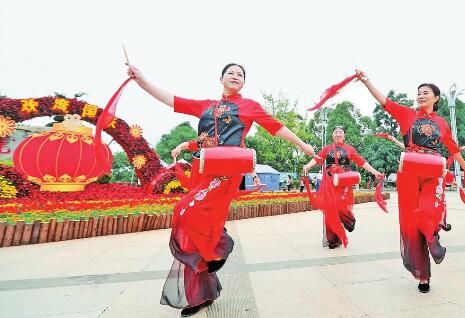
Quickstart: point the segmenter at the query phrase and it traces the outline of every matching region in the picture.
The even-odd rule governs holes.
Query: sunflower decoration
[[[141,138],[142,136],[143,130],[141,126],[137,125],[132,125],[130,128],[130,134],[136,139]]]
[[[147,160],[145,156],[143,155],[137,155],[133,157],[132,162],[135,168],[140,169],[147,163]]]
[[[16,128],[16,122],[8,117],[6,117],[2,115],[0,115],[0,138],[4,138],[11,135],[15,130]]]

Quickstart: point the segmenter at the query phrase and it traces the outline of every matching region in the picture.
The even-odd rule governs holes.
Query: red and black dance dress
[[[207,263],[218,259],[225,260],[232,251],[234,242],[227,233],[224,226],[228,216],[231,201],[236,196],[242,179],[242,175],[231,177],[209,177],[199,174],[199,148],[206,147],[237,146],[245,147],[244,139],[254,121],[273,135],[283,127],[282,123],[272,117],[255,101],[243,98],[239,94],[216,100],[191,100],[178,97],[174,97],[174,111],[199,117],[198,132],[198,141],[189,143],[189,150],[195,151],[188,194],[177,203],[174,209],[170,246],[171,251],[175,259],[164,286],[160,303],[176,308],[183,308],[196,306],[219,297],[222,287],[215,272],[209,272]],[[215,136],[215,121],[216,125],[217,136]]]
[[[324,220],[324,225],[323,246],[333,248],[342,244],[347,245],[347,237],[344,228],[350,232],[354,230],[356,221],[352,210],[354,201],[352,186],[333,186],[332,178],[335,173],[339,173],[351,171],[351,161],[360,167],[364,165],[366,161],[363,157],[358,154],[354,147],[344,143],[334,143],[324,147],[314,158],[318,164],[323,164],[326,159],[326,173],[323,177],[320,188],[316,194],[316,201],[319,202],[317,207],[323,210]]]
[[[445,181],[443,175],[436,178],[418,176],[398,171],[397,178],[397,186],[399,205],[399,216],[401,240],[401,253],[404,265],[416,279],[429,279],[431,275],[429,252],[436,263],[440,263],[445,255],[445,249],[439,243],[439,237],[438,233],[444,224],[445,216]],[[384,108],[399,124],[406,148],[406,152],[415,152],[426,154],[439,155],[438,150],[439,143],[443,144],[452,156],[460,150],[451,135],[450,129],[446,121],[434,112],[428,114],[422,109],[418,110],[398,104],[388,99]]]

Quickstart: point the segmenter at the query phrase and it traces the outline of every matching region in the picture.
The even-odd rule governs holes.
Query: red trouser
[[[399,172],[397,174],[397,187],[399,203],[399,216],[401,240],[401,253],[405,267],[410,271],[415,278],[420,279],[427,279],[431,277],[430,266],[430,261],[428,251],[428,244],[435,240],[434,235],[438,233],[444,218],[445,209],[444,192],[445,185],[442,177],[436,178],[426,178],[409,175]]]
[[[340,220],[346,229],[352,232],[355,226],[355,218],[352,210],[354,202],[353,195],[353,191],[351,186],[347,186],[345,187],[334,187],[334,199],[336,202],[337,210]],[[332,229],[329,221],[328,223],[328,218],[325,216],[324,218],[325,234],[327,242],[331,244],[338,244],[342,241]]]
[[[234,241],[226,232],[224,226],[228,216],[230,203],[237,193],[243,176],[228,178],[220,177],[216,178],[203,176],[198,173],[199,167],[199,161],[194,159],[189,193],[175,205],[174,212],[172,230],[170,242],[170,248],[175,259],[164,286],[161,300],[161,304],[168,305],[175,308],[182,308],[195,306],[218,297],[222,288],[216,273],[209,273],[207,269],[207,262],[218,258],[227,259],[233,248]]]

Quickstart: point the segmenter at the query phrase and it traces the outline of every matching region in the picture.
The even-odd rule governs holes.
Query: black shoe
[[[430,290],[430,286],[429,281],[430,283],[429,278],[427,283],[419,283],[418,288],[418,290],[422,293],[428,293]]]
[[[452,228],[451,224],[447,224],[445,225],[441,225],[441,228],[445,231],[447,232],[451,230]]]
[[[209,306],[213,303],[213,300],[209,300],[199,305],[191,307],[187,307],[182,310],[181,313],[181,317],[188,317],[193,315],[197,313],[203,308]]]
[[[217,271],[222,268],[226,261],[226,259],[223,259],[219,260],[215,260],[207,262],[208,269],[208,273],[213,273]]]
[[[328,248],[330,249],[334,249],[340,246],[340,245],[339,243],[335,243],[329,242],[328,244]]]

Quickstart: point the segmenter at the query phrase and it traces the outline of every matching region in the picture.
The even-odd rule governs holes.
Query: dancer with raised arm
[[[192,100],[175,96],[147,81],[136,67],[129,66],[128,73],[142,88],[159,101],[173,108],[175,112],[192,115],[199,118],[198,139],[182,146],[172,154],[176,155],[186,147],[194,151],[194,156],[190,191],[174,208],[170,248],[175,259],[163,289],[161,303],[176,308],[182,309],[181,316],[186,317],[193,315],[202,308],[211,305],[215,299],[219,297],[222,287],[215,272],[222,267],[233,248],[233,241],[224,228],[228,215],[231,200],[235,197],[242,179],[242,173],[235,174],[230,171],[241,166],[240,160],[235,161],[235,157],[252,153],[237,150],[245,146],[244,139],[254,121],[271,133],[297,145],[306,155],[313,155],[313,148],[304,142],[280,122],[264,111],[259,103],[241,96],[240,92],[245,82],[246,73],[241,65],[232,63],[225,66],[221,73],[222,97],[218,100]],[[217,155],[221,151],[228,162],[222,165],[225,175],[218,171],[217,175],[207,174],[208,154]]]
[[[400,105],[388,99],[373,85],[364,72],[358,70],[357,72],[362,82],[374,97],[382,106],[399,124],[406,148],[402,154],[397,179],[397,187],[399,203],[399,214],[401,241],[401,253],[404,265],[419,282],[418,288],[420,292],[425,293],[430,290],[430,280],[431,274],[429,253],[437,264],[441,263],[447,250],[440,245],[438,233],[443,225],[445,209],[444,179],[446,170],[446,160],[438,152],[438,147],[441,142],[464,170],[465,162],[456,143],[452,138],[450,129],[446,121],[436,113],[439,107],[440,91],[436,85],[429,83],[419,85],[417,95],[418,111],[411,107]]]

